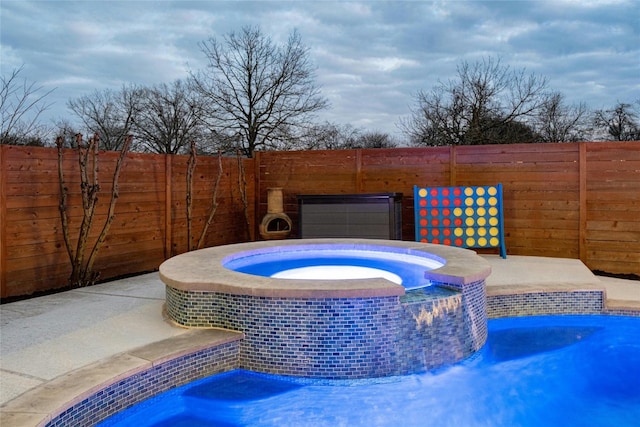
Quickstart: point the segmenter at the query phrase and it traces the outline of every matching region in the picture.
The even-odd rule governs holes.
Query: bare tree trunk
[[[94,284],[97,280],[99,273],[92,270],[99,249],[105,240],[109,229],[114,217],[115,206],[118,195],[118,180],[121,169],[132,140],[130,135],[121,149],[114,173],[110,205],[106,221],[98,238],[90,250],[87,249],[89,237],[93,223],[95,211],[98,201],[98,193],[100,189],[98,178],[98,156],[99,138],[97,134],[89,140],[88,145],[85,147],[82,141],[82,136],[78,134],[76,140],[81,181],[80,185],[82,201],[83,216],[74,251],[69,231],[69,223],[67,201],[68,189],[65,184],[63,169],[63,138],[57,138],[56,143],[58,150],[58,174],[60,186],[60,200],[59,209],[61,217],[63,237],[72,268],[69,280],[70,286],[79,287]],[[87,260],[85,255],[88,251],[90,255]]]
[[[87,147],[84,146],[81,135],[76,135],[79,169],[80,169],[82,202],[83,208],[83,216],[79,234],[76,246],[75,256],[72,263],[71,286],[84,286],[94,284],[96,277],[86,277],[89,273],[84,267],[85,252],[89,235],[93,221],[99,186],[97,171],[99,138],[97,134],[90,138]],[[92,176],[89,176],[88,169],[88,162],[90,154],[92,154]]]
[[[187,189],[186,193],[187,237],[187,251],[193,250],[192,243],[192,204],[193,194],[192,196],[193,188],[193,176],[197,161],[197,156],[195,143],[192,139],[190,143],[190,155],[188,161],[186,180]]]
[[[130,134],[126,138],[119,155],[114,172],[112,184],[112,189],[110,203],[107,218],[97,241],[92,250],[88,261],[86,265],[86,270],[91,272],[99,249],[106,239],[107,234],[115,216],[115,207],[119,194],[118,182],[121,169],[126,155],[131,145],[133,138]]]
[[[245,234],[247,241],[251,240],[250,224],[248,210],[248,203],[246,193],[246,189],[247,187],[245,170],[243,164],[243,160],[240,151],[238,151],[237,154],[239,177],[238,175],[238,185],[244,210],[245,224]]]
[[[223,172],[222,163],[222,157],[220,152],[218,152],[218,171],[213,191],[211,206],[207,220],[204,226],[202,231],[197,245],[197,249],[202,248],[208,229],[213,219],[218,206],[217,199],[218,192],[219,186]]]
[[[67,199],[68,189],[65,184],[63,168],[63,150],[64,138],[60,136],[56,138],[56,143],[58,155],[58,174],[60,189],[60,196],[59,211],[61,216],[62,230],[65,245],[70,260],[73,260],[74,257],[70,239],[69,232],[67,209]]]

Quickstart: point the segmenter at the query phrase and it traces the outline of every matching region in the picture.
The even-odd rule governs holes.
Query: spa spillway
[[[233,329],[244,334],[240,350],[240,365],[246,369],[262,372],[318,378],[349,379],[386,376],[418,372],[457,362],[478,350],[487,340],[485,279],[490,273],[490,265],[473,251],[445,246],[390,240],[348,239],[301,239],[295,240],[256,242],[213,247],[178,255],[160,265],[160,276],[166,285],[166,312],[171,321],[184,327]]]

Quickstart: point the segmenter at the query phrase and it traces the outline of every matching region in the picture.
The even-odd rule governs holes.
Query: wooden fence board
[[[630,257],[626,254],[640,254],[640,144],[633,142],[586,143],[586,178],[585,187],[587,194],[585,228],[586,240],[585,244],[587,264],[590,268],[609,272],[628,273],[640,275],[640,263],[635,256]]]

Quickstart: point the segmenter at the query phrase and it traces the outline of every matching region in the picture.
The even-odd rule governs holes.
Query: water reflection
[[[590,337],[603,328],[599,327],[561,326],[560,327],[546,326],[542,327],[516,328],[493,331],[489,333],[486,355],[496,361],[505,361],[532,356],[536,354],[550,351],[573,345]]]

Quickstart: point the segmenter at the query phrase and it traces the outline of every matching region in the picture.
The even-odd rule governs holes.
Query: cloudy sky
[[[55,104],[46,114],[46,119],[68,117],[67,100],[105,89],[118,89],[127,84],[149,85],[172,82],[205,67],[205,58],[197,44],[211,37],[221,37],[248,25],[258,26],[276,42],[284,42],[294,29],[298,30],[317,69],[316,81],[331,104],[317,119],[400,135],[397,125],[402,117],[409,116],[417,90],[429,91],[439,82],[455,77],[456,68],[462,61],[473,62],[490,56],[502,59],[502,64],[546,77],[551,88],[564,94],[570,103],[585,102],[591,108],[609,108],[619,101],[631,102],[640,99],[640,2],[635,0],[435,1],[132,1],[46,1],[2,0],[0,4],[0,59],[2,75],[6,77],[17,67],[24,66],[21,76],[47,89],[57,88],[47,99]]]

